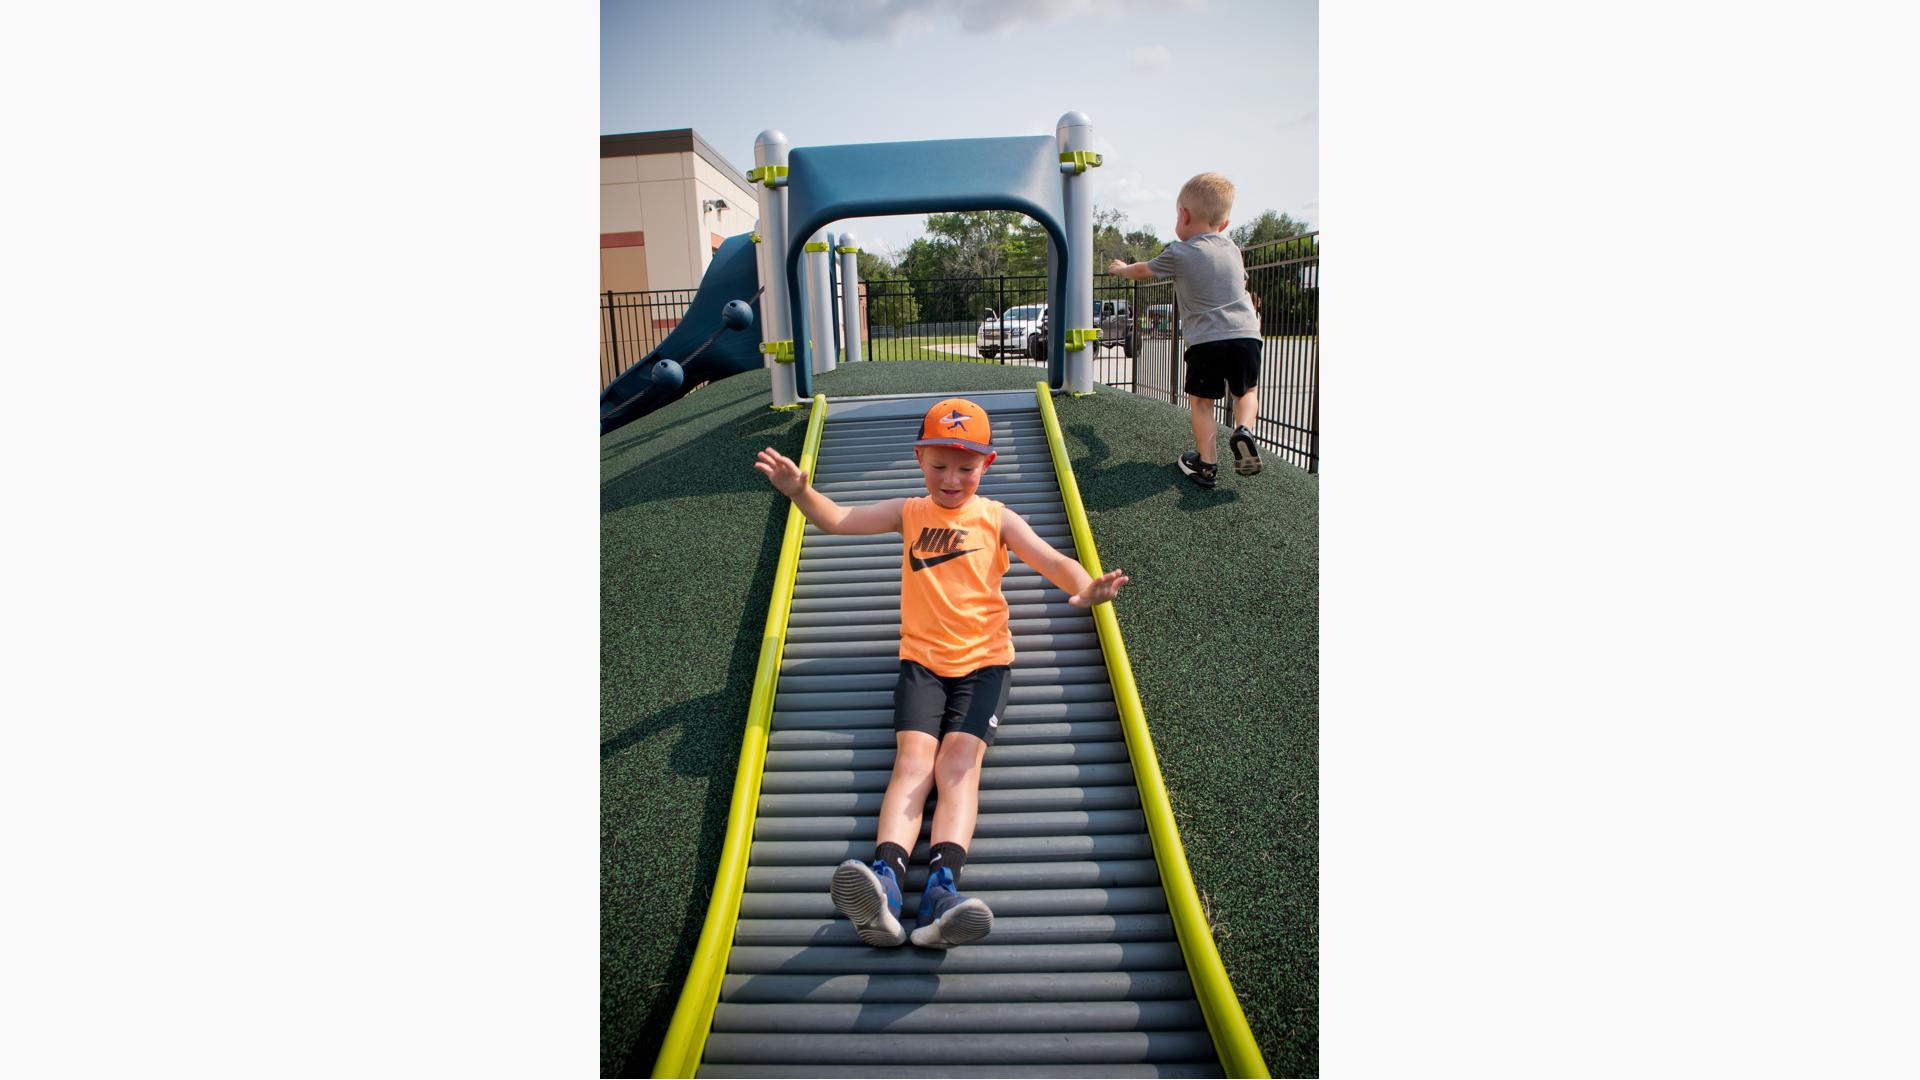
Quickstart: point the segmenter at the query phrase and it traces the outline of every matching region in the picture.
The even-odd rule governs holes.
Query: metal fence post
[[[1173,336],[1167,337],[1167,402],[1177,405],[1181,404],[1181,294],[1176,291],[1173,295]]]
[[[611,363],[606,382],[610,382],[620,374],[617,326],[613,306],[613,290],[608,290],[605,294],[606,316]]]
[[[998,278],[998,305],[996,313],[1002,320],[1007,309],[1005,293],[1005,276],[1003,272]],[[1006,364],[1003,338],[996,350],[996,358],[1001,365]]]

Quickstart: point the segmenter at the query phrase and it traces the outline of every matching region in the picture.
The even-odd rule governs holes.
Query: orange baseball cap
[[[985,410],[975,402],[962,398],[949,398],[936,403],[927,413],[923,420],[920,439],[914,443],[914,447],[953,446],[984,455],[992,455],[990,420]]]

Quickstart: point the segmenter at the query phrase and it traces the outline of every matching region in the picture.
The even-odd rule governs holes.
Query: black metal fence
[[[600,351],[600,376],[602,389],[653,350],[679,323],[698,290],[661,290],[640,292],[604,292],[601,302]]]
[[[861,283],[861,349],[867,361],[946,360],[1047,367],[1037,319],[1021,319],[1022,311],[1048,304],[1044,275],[961,279],[880,279]],[[1318,232],[1243,249],[1249,291],[1261,318],[1262,351],[1254,438],[1283,460],[1317,474],[1319,461]],[[1178,303],[1171,282],[1137,283],[1099,274],[1093,287],[1096,310],[1107,300],[1123,306],[1125,314],[1098,318],[1103,336],[1094,351],[1094,380],[1184,407],[1184,352]],[[692,290],[603,294],[602,309],[601,386],[644,357],[676,326],[694,295]],[[1020,329],[1014,340],[981,335],[987,314]],[[1214,410],[1224,426],[1232,426],[1225,398]]]

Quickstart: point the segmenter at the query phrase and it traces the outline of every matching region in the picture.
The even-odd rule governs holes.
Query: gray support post
[[[839,294],[840,288],[838,260],[833,253],[838,243],[836,234],[829,232],[825,237],[829,246],[827,257],[829,283],[828,296],[830,301]],[[840,309],[836,304],[833,322],[833,341],[834,355],[838,357],[842,348],[843,329],[840,323]]]
[[[799,405],[793,368],[793,308],[784,271],[787,249],[787,177],[790,142],[778,129],[767,129],[757,136],[754,148],[755,166],[747,175],[754,183],[760,214],[758,257],[763,292],[761,298],[762,350],[771,369],[773,408],[791,408]]]
[[[1049,232],[1047,240],[1047,282],[1044,300],[1049,306],[1050,333],[1046,359],[1049,388],[1060,391],[1064,387],[1063,352],[1064,335],[1058,329],[1066,324],[1059,286],[1061,269],[1062,254]]]
[[[828,233],[823,229],[815,234],[805,245],[805,286],[807,294],[805,328],[811,356],[812,372],[817,375],[834,370],[837,361],[833,339],[833,303],[828,262],[830,245]]]
[[[857,255],[859,250],[855,236],[849,232],[844,232],[839,236],[835,252],[840,261],[840,285],[842,292],[842,333],[847,363],[854,363],[863,360],[858,282]]]
[[[1093,249],[1091,180],[1088,170],[1102,163],[1093,150],[1091,121],[1083,112],[1075,111],[1063,115],[1056,126],[1056,137],[1061,159],[1063,203],[1068,250],[1066,259],[1068,278],[1065,282],[1065,311],[1059,313],[1054,336],[1064,345],[1064,389],[1075,394],[1092,393],[1093,345],[1097,339],[1092,302]]]

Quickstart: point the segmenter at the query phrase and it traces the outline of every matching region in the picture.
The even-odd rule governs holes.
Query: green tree
[[[1293,219],[1283,213],[1277,214],[1270,209],[1261,211],[1252,221],[1230,229],[1229,237],[1240,247],[1248,248],[1301,235],[1311,230],[1307,224]]]
[[[919,306],[906,275],[900,265],[901,259],[863,250],[857,254],[857,270],[861,281],[867,285],[868,308],[867,317],[870,326],[890,326],[897,332],[903,327],[920,320]]]

